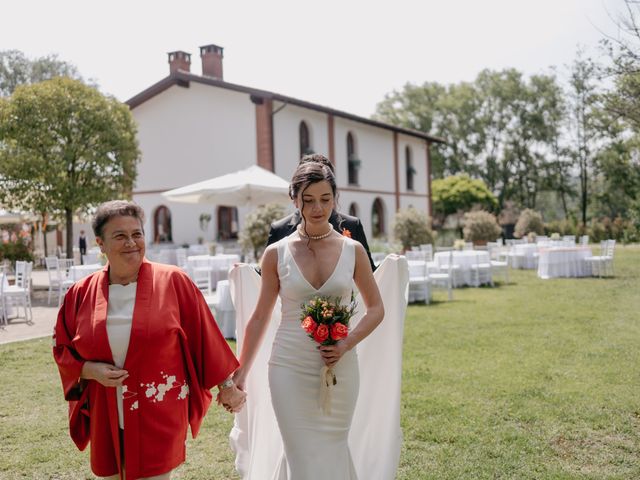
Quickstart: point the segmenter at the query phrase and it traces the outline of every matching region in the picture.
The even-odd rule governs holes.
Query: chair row
[[[10,317],[14,315],[15,309],[15,316],[20,316],[20,307],[22,307],[25,319],[28,324],[32,323],[33,319],[31,300],[31,276],[34,262],[16,261],[15,270],[15,281],[14,285],[9,285],[7,272],[3,264],[0,274],[0,308],[1,322],[7,324]]]

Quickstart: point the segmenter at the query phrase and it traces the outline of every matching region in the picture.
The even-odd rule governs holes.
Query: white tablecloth
[[[540,249],[539,256],[538,277],[545,279],[559,277],[582,277],[591,275],[591,265],[583,259],[592,255],[590,247],[554,247]]]
[[[230,293],[229,280],[222,280],[217,283],[216,292],[217,301],[213,305],[215,310],[214,315],[219,328],[225,338],[236,338],[236,324],[235,317],[236,313],[233,304]]]
[[[9,284],[7,276],[3,273],[0,272],[0,281],[3,285],[3,289],[9,288]],[[9,301],[8,303],[7,301],[7,316],[9,317],[13,317],[16,313],[14,308]],[[0,309],[0,325],[3,321],[7,320],[2,318],[3,314],[1,307]]]
[[[513,245],[509,253],[510,264],[512,268],[527,269],[534,269],[537,267],[539,246],[534,243],[530,244],[519,244]]]
[[[192,272],[197,269],[200,270],[204,269],[208,271],[211,277],[211,283],[212,287],[216,286],[219,281],[227,279],[229,269],[235,264],[240,262],[240,256],[235,254],[221,254],[216,256],[202,255],[189,256],[187,259],[187,271]]]
[[[434,256],[434,261],[442,271],[449,261],[449,254],[452,253],[453,257],[453,265],[459,267],[454,284],[455,286],[466,285],[472,285],[471,266],[475,264],[479,261],[481,263],[490,263],[489,251],[473,250],[456,251],[450,252],[437,252]]]
[[[96,264],[76,265],[69,267],[69,279],[74,283],[83,278],[93,273],[102,269],[104,267],[98,263]]]

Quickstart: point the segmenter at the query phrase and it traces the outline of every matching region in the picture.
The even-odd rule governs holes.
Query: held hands
[[[346,352],[350,349],[347,343],[343,340],[339,340],[336,344],[332,345],[318,346],[322,359],[327,367],[331,367],[335,365]]]
[[[82,367],[81,378],[86,379],[94,380],[106,387],[113,387],[122,386],[124,381],[129,375],[127,371],[116,367],[110,364],[100,362],[86,361]]]
[[[235,385],[221,389],[217,395],[216,400],[219,405],[223,405],[226,410],[231,413],[237,413],[241,411],[246,401],[246,393],[240,389]]]

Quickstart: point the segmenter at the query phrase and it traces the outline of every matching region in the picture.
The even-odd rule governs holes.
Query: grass
[[[511,284],[492,288],[455,290],[453,302],[445,302],[445,292],[437,292],[432,306],[409,306],[405,327],[402,416],[404,440],[397,479],[640,479],[640,246],[617,248],[615,279],[573,279],[539,280],[533,271],[512,271]],[[49,339],[0,345],[0,479],[91,479],[87,452],[78,452],[67,435],[66,412],[56,369],[51,357]],[[213,407],[207,417],[200,437],[189,443],[188,460],[173,477],[177,479],[237,479],[226,437],[233,420],[223,410]]]

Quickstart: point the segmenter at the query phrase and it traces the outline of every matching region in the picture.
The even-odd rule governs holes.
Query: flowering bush
[[[501,227],[498,225],[496,217],[492,214],[488,212],[480,210],[466,213],[464,216],[464,225],[463,234],[465,240],[473,242],[485,242],[494,241],[501,235],[502,231]]]
[[[269,204],[267,205],[258,207],[246,216],[243,227],[239,235],[239,242],[244,249],[253,251],[254,257],[257,261],[267,242],[271,223],[283,217],[284,213],[283,207],[277,204]]]
[[[532,232],[540,235],[544,234],[544,223],[541,214],[531,209],[524,209],[521,213],[516,224],[514,234],[515,238],[521,238]]]
[[[395,217],[393,231],[395,239],[401,243],[404,250],[409,250],[412,246],[416,246],[424,244],[433,244],[434,240],[434,235],[430,226],[431,223],[429,217],[424,213],[411,207],[407,209],[398,211]]]

